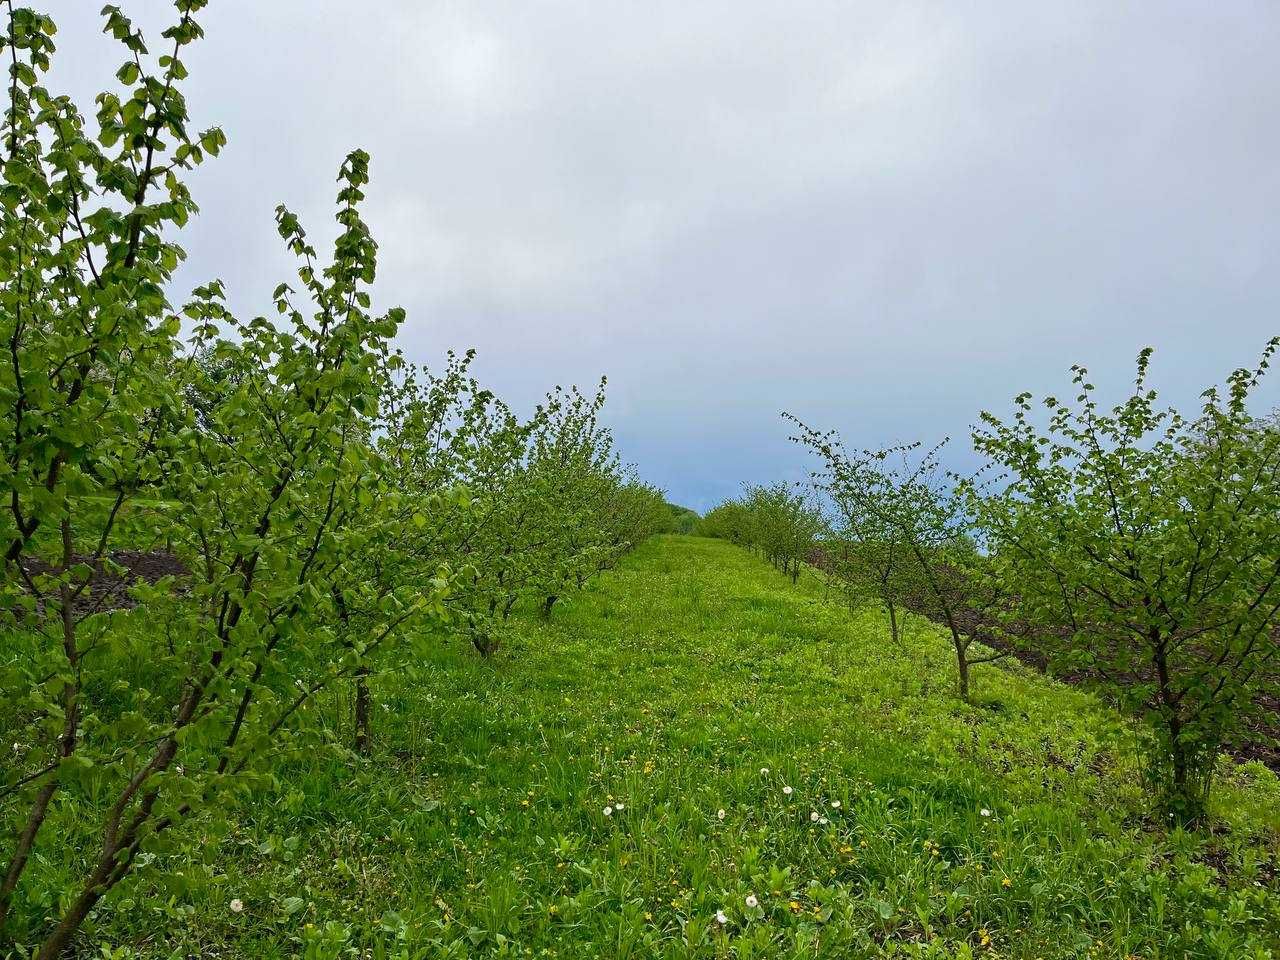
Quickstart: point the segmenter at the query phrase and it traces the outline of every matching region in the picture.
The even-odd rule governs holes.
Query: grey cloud
[[[363,145],[374,157],[368,217],[383,249],[378,299],[410,309],[403,340],[409,354],[429,363],[449,347],[480,349],[479,370],[498,390],[526,403],[550,384],[611,376],[611,416],[625,453],[677,500],[705,507],[747,479],[803,476],[808,465],[777,416],[785,408],[867,443],[953,434],[962,459],[966,426],[982,407],[1002,409],[1019,389],[1059,390],[1076,360],[1095,368],[1100,383],[1123,390],[1140,346],[1157,346],[1156,376],[1169,397],[1185,403],[1279,332],[1280,140],[1280,9],[1270,4],[716,2],[610,3],[215,0],[205,18],[207,37],[192,55],[188,96],[197,119],[224,125],[230,147],[194,180],[204,211],[183,240],[192,256],[182,283],[223,276],[244,312],[259,310],[290,266],[271,229],[274,203],[287,201],[319,237],[327,235],[334,171],[347,148]],[[55,80],[88,101],[121,60],[86,3],[65,0],[51,9],[62,28]],[[139,0],[125,7],[157,37],[169,5]]]

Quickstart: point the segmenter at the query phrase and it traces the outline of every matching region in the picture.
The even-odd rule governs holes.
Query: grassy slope
[[[795,588],[751,556],[722,542],[671,536],[647,544],[546,624],[527,619],[495,662],[483,662],[456,646],[434,646],[418,672],[381,685],[379,756],[359,767],[320,758],[289,773],[280,796],[255,809],[250,829],[215,846],[165,910],[158,909],[154,877],[120,891],[117,919],[97,939],[152,944],[158,957],[177,947],[211,957],[311,956],[346,956],[342,944],[370,948],[366,956],[747,957],[1261,957],[1263,944],[1280,954],[1280,910],[1274,876],[1280,785],[1260,767],[1239,770],[1217,796],[1225,826],[1213,837],[1162,834],[1145,824],[1131,730],[1089,696],[1028,673],[979,667],[973,708],[954,700],[947,648],[930,626],[912,625],[909,656],[890,648],[882,619],[823,604],[816,580]],[[232,897],[246,902],[243,914],[227,910]]]

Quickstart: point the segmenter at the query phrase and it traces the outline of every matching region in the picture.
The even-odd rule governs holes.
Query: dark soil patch
[[[100,560],[91,563],[88,557],[79,554],[72,559],[74,564],[91,564],[93,573],[87,585],[73,601],[72,608],[77,617],[118,609],[132,608],[135,604],[128,591],[139,582],[154,583],[165,577],[172,576],[186,578],[187,570],[174,555],[166,551],[142,551],[122,550],[109,553],[108,562]],[[25,567],[27,574],[33,578],[50,573],[51,567],[30,561]]]

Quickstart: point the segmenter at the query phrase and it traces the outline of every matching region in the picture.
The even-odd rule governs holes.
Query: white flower
[[[832,800],[830,804],[831,808],[837,810],[841,808],[841,801],[837,800]]]
[[[759,904],[758,898],[754,894],[750,894],[745,899],[745,903],[748,908],[756,908]]]
[[[242,912],[244,908],[243,901],[238,898],[230,900],[229,908],[232,912],[238,914]]]
[[[821,825],[825,825],[829,823],[828,818],[824,817],[819,818],[819,822]]]
[[[991,816],[991,811],[987,808],[980,808],[980,815],[985,818]]]
[[[792,795],[793,791],[793,787],[787,785],[782,788],[782,792],[787,796]]]
[[[603,814],[607,817],[612,815],[614,807],[610,806],[605,806],[603,809]]]
[[[768,775],[770,771],[768,767],[764,767],[760,769],[760,775],[764,776]]]
[[[717,811],[717,819],[723,821],[726,816],[726,811],[722,808]]]
[[[715,917],[716,922],[722,925],[728,924],[728,918],[723,910],[717,910]]]
[[[616,811],[620,812],[624,810],[625,806],[622,802],[618,802],[615,807]]]
[[[810,815],[810,820],[813,822],[819,822],[820,816],[816,811],[812,811]]]

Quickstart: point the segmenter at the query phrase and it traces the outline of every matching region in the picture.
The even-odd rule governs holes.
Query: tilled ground
[[[186,577],[187,571],[174,555],[166,551],[144,551],[123,550],[112,552],[109,557],[111,566],[99,561],[93,564],[94,574],[87,587],[78,596],[72,606],[77,616],[133,607],[134,602],[129,593],[130,588],[140,581],[154,583],[167,576]],[[30,563],[26,569],[33,576],[49,572],[48,567]],[[74,563],[87,563],[87,557],[76,556]]]

